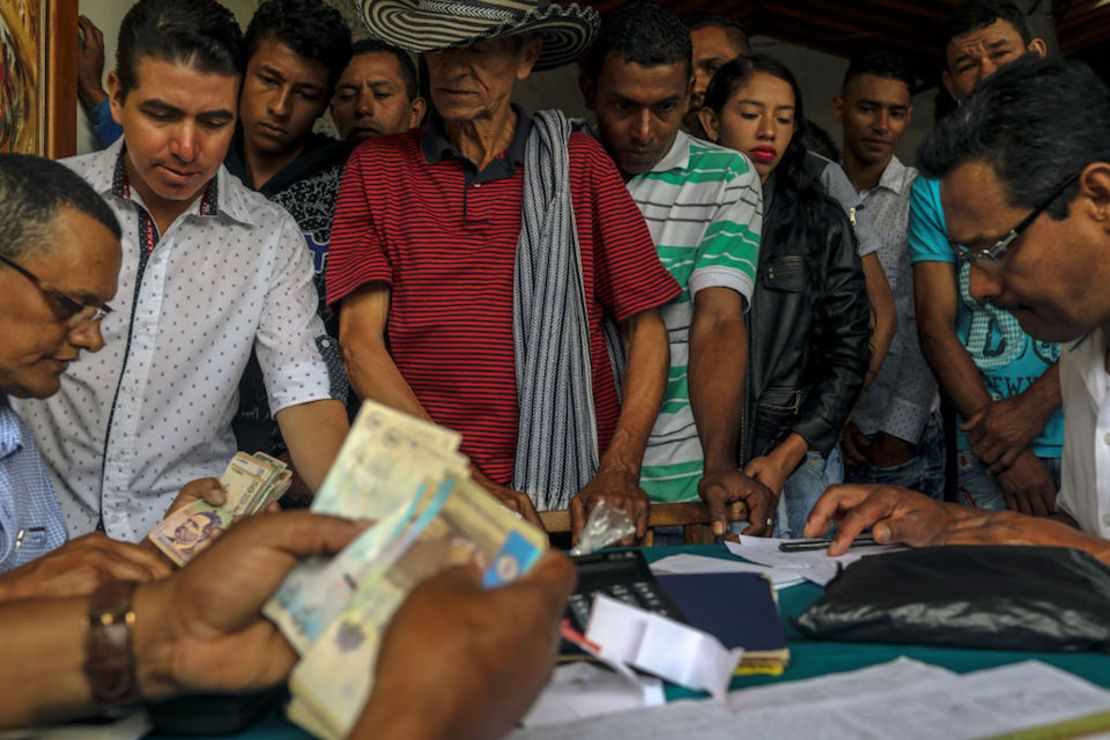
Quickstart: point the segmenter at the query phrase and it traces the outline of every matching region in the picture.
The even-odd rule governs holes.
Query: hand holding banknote
[[[385,630],[375,670],[374,689],[352,736],[372,736],[380,740],[420,737],[482,738],[503,736],[519,721],[546,683],[555,662],[562,616],[575,582],[575,570],[566,556],[549,551],[526,576],[513,583],[493,590],[482,588],[482,572],[475,566],[451,568],[423,582],[413,590]]]
[[[276,502],[290,486],[292,471],[281,461],[260,452],[253,455],[238,451],[218,481],[211,478],[199,479],[186,485],[170,507],[165,518],[148,535],[148,542],[178,566],[182,566],[210,545],[238,519],[276,507]]]
[[[261,612],[263,604],[271,597],[291,568],[303,558],[338,552],[357,536],[363,527],[348,520],[301,511],[257,516],[243,522],[172,577],[141,587],[135,597],[136,624],[134,637],[136,653],[148,658],[137,667],[144,698],[150,699],[188,692],[228,692],[264,688],[285,679],[295,662],[296,654],[277,629]]]

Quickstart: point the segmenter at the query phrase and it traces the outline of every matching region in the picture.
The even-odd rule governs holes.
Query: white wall
[[[105,75],[114,68],[119,25],[129,8],[134,4],[134,0],[79,0],[79,12],[89,18],[103,33],[105,46]],[[77,122],[77,150],[79,154],[92,152],[95,148],[88,119],[82,108],[78,105]],[[245,28],[257,6],[257,0],[220,0],[235,14],[241,25]]]
[[[848,66],[849,60],[771,38],[758,36],[751,39],[753,51],[772,55],[786,63],[797,77],[803,93],[807,117],[829,132],[839,146],[843,145],[841,131],[832,114],[832,100],[838,94],[843,76]],[[560,107],[570,115],[579,116],[587,115],[577,84],[578,65],[569,65],[557,70],[536,74],[517,86],[513,99],[530,111],[545,107]],[[912,164],[916,147],[932,124],[933,118],[935,88],[915,96],[913,120],[897,150],[898,156],[908,164]]]

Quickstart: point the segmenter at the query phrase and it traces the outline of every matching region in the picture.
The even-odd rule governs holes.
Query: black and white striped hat
[[[371,34],[386,42],[413,52],[421,53],[468,45],[482,40],[525,33],[536,33],[542,37],[542,50],[535,66],[536,70],[552,69],[573,61],[589,46],[599,26],[599,18],[595,10],[574,4],[560,4],[543,0],[362,0],[363,19]]]

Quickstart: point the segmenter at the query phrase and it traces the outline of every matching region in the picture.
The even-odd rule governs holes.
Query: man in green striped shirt
[[[729,493],[720,500],[743,500],[749,505],[749,534],[765,534],[771,492],[738,470],[737,453],[747,361],[748,340],[743,313],[752,294],[757,267],[762,216],[762,191],[757,173],[744,155],[692,137],[680,130],[692,87],[691,44],[687,29],[675,16],[654,3],[633,1],[606,15],[583,69],[581,84],[588,106],[597,114],[600,139],[616,162],[651,231],[662,263],[685,290],[662,310],[670,341],[669,377],[659,413],[646,448],[640,482],[652,502],[691,501],[719,486]],[[715,533],[723,534],[723,512],[717,512]]]

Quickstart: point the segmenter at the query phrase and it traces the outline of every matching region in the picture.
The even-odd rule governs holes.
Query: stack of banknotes
[[[291,484],[292,472],[284,462],[260,452],[252,455],[240,451],[233,458],[220,479],[227,496],[224,506],[215,507],[202,500],[196,501],[174,512],[154,528],[148,537],[168,558],[181,567],[207,547],[237,519],[256,513],[282,497]]]
[[[484,585],[492,588],[512,581],[532,567],[547,547],[547,535],[503,507],[470,479],[468,460],[458,452],[459,434],[368,401],[363,407],[335,463],[313,502],[313,511],[375,522],[332,559],[318,558],[297,565],[264,610],[302,657],[289,678],[293,699],[288,711],[291,719],[306,730],[322,738],[347,737],[372,689],[374,664],[383,629],[412,588],[426,578],[452,565],[476,561],[483,570]]]

